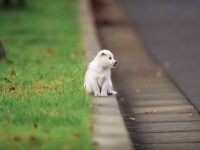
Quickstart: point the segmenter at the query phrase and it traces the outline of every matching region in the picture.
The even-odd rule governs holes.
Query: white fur
[[[112,68],[116,67],[117,63],[117,62],[114,58],[112,53],[108,50],[101,50],[96,56],[94,59],[89,65],[85,75],[85,81],[84,86],[88,94],[94,94],[94,96],[107,96],[111,94],[117,94],[117,92],[115,91],[113,91],[113,87],[111,79],[111,73],[110,68]]]

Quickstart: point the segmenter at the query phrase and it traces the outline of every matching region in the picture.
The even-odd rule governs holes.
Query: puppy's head
[[[117,66],[117,62],[114,58],[112,53],[108,50],[101,50],[98,54],[97,56],[101,62],[101,64],[104,66],[102,67],[115,68]]]

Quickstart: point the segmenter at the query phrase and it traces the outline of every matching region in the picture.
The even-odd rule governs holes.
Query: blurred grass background
[[[0,149],[61,149],[88,150],[92,149],[91,142],[90,123],[91,99],[85,93],[82,87],[84,74],[83,55],[84,55],[81,43],[81,36],[77,13],[78,0],[26,0],[27,6],[22,9],[18,9],[14,8],[6,10],[1,8],[0,13],[0,38],[6,51],[7,61],[0,61]]]

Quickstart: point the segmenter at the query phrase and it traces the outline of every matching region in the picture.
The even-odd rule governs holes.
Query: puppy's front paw
[[[115,91],[111,91],[110,90],[109,95],[116,95],[118,93]]]
[[[101,93],[101,97],[105,97],[108,96],[107,93]]]
[[[100,97],[102,95],[98,92],[97,92],[95,93],[94,94],[95,97]]]

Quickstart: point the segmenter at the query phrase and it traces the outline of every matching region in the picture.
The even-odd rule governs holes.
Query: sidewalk
[[[170,79],[165,72],[163,68],[154,62],[149,56],[134,30],[130,26],[118,3],[114,0],[95,0],[95,16],[97,25],[97,29],[103,48],[111,50],[114,54],[116,59],[119,63],[118,68],[113,70],[113,79],[115,88],[118,92],[118,102],[126,124],[129,134],[136,149],[146,149],[151,150],[158,149],[171,150],[184,149],[197,150],[200,146],[200,117],[196,110],[185,97]],[[114,97],[110,97],[106,98],[98,98],[95,100],[96,104],[96,112],[99,114],[94,113],[95,120],[94,127],[94,135],[97,142],[96,149],[128,149],[123,146],[132,145],[125,140],[130,140],[126,135],[126,129],[122,129],[124,128],[122,119],[116,120],[112,118],[117,114],[120,119],[119,107]],[[121,134],[116,125],[120,125],[123,132],[123,136],[119,136]],[[118,142],[116,137],[122,137]],[[89,34],[87,29],[85,33]],[[95,31],[95,37],[98,37]],[[88,37],[87,41],[91,43]],[[111,125],[107,128],[107,124]],[[110,146],[109,143],[113,143]],[[86,48],[92,50],[94,49]]]
[[[115,89],[119,92],[118,97],[119,104],[124,117],[126,125],[129,131],[129,134],[136,149],[145,149],[152,150],[157,149],[172,150],[183,149],[188,150],[199,149],[200,145],[200,117],[197,111],[170,79],[163,68],[150,58],[144,47],[133,28],[129,26],[128,22],[119,5],[115,0],[101,0],[102,4],[98,4],[96,18],[97,16],[98,29],[103,46],[107,49],[110,49],[114,54],[119,63],[118,68],[113,71],[114,84],[117,89]]]

